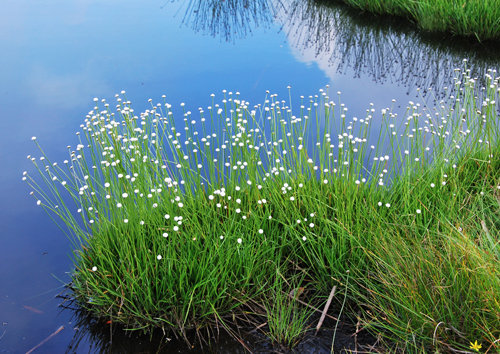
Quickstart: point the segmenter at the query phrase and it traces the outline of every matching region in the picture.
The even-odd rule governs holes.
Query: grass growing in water
[[[412,20],[421,28],[428,31],[450,32],[455,35],[474,37],[479,41],[488,40],[500,40],[500,0],[465,0],[461,1],[453,0],[361,0],[341,0],[345,3],[356,8],[383,15],[386,14],[406,17]]]
[[[491,70],[488,87],[478,90],[467,72],[458,71],[449,99],[434,107],[411,102],[403,118],[386,108],[379,114],[370,106],[364,118],[347,117],[347,107],[320,89],[320,94],[302,99],[297,117],[287,103],[270,94],[262,105],[252,107],[236,94],[225,92],[222,102],[200,110],[198,120],[184,110],[183,126],[177,128],[170,103],[157,104],[137,116],[125,96],[117,96],[116,112],[104,101],[96,100],[83,125],[76,148],[69,148],[69,158],[62,164],[50,161],[33,137],[42,154],[37,158],[29,156],[39,172],[38,178],[24,172],[38,203],[60,219],[76,245],[72,288],[77,301],[96,316],[135,329],[163,328],[185,336],[185,331],[221,325],[229,329],[231,321],[260,303],[262,320],[273,326],[269,335],[285,344],[293,346],[305,327],[295,326],[296,336],[286,337],[290,316],[299,316],[305,326],[306,312],[299,304],[279,296],[270,304],[269,291],[282,292],[278,272],[290,279],[302,279],[309,304],[321,308],[334,285],[345,287],[337,292],[345,294],[346,272],[350,270],[347,306],[341,316],[353,317],[360,310],[363,325],[400,346],[411,348],[467,348],[471,340],[495,348],[498,335],[499,305],[498,246],[500,182],[499,129],[499,77]],[[369,129],[376,116],[382,119],[381,130]],[[343,297],[337,296],[332,311],[342,308]]]

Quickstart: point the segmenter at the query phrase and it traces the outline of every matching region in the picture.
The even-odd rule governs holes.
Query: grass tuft
[[[256,316],[266,317],[270,338],[283,345],[293,348],[308,329],[310,310],[322,305],[334,286],[341,285],[346,295],[334,297],[329,312],[337,318],[353,319],[386,341],[383,345],[410,350],[462,350],[476,340],[485,347],[496,348],[499,336],[500,290],[498,238],[500,225],[499,80],[496,71],[489,71],[486,88],[478,88],[468,70],[457,70],[451,95],[434,106],[410,101],[404,116],[399,116],[389,107],[377,112],[371,106],[363,118],[349,117],[340,96],[331,99],[327,90],[302,99],[295,114],[290,104],[269,93],[263,104],[252,106],[235,94],[224,91],[222,101],[200,110],[197,119],[181,104],[184,120],[175,121],[172,106],[164,101],[137,115],[123,94],[117,96],[116,111],[104,100],[95,99],[95,106],[86,117],[76,147],[68,147],[69,157],[60,164],[49,160],[34,136],[39,156],[29,156],[39,174],[22,174],[37,201],[68,234],[75,246],[72,290],[76,301],[95,316],[137,330],[149,331],[158,327],[186,337],[186,331],[222,326],[231,332],[229,323],[246,318],[255,326]],[[298,289],[306,289],[307,297],[288,296]]]
[[[420,28],[427,31],[438,32],[448,32],[454,35],[472,37],[480,41],[491,40],[500,40],[500,0],[418,0],[414,1],[404,0],[341,0],[345,3],[356,8],[378,14],[383,15],[387,14],[409,18],[412,21]]]

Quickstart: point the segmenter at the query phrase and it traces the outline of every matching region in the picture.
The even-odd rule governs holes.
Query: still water
[[[36,150],[29,138],[36,135],[50,157],[57,161],[65,158],[67,145],[75,145],[75,133],[92,105],[93,96],[112,100],[115,93],[125,89],[137,112],[146,109],[148,99],[159,100],[164,93],[168,102],[177,107],[182,101],[192,111],[210,104],[210,93],[220,94],[222,89],[240,92],[242,98],[254,104],[262,102],[266,90],[288,97],[287,85],[292,85],[292,101],[300,95],[316,94],[319,88],[329,85],[332,92],[342,91],[343,100],[352,116],[362,116],[371,101],[378,110],[390,105],[393,98],[402,111],[409,100],[416,100],[416,87],[421,87],[428,98],[440,96],[443,87],[450,84],[454,68],[462,66],[462,59],[467,58],[474,75],[480,76],[489,68],[500,69],[500,44],[486,43],[482,45],[419,34],[413,29],[390,20],[359,16],[328,1],[293,0],[148,1],[116,0],[46,0],[42,1],[4,0],[0,17],[0,345],[0,353],[23,353],[41,344],[35,352],[42,353],[114,351],[147,352],[152,351],[183,352],[188,349],[174,342],[129,339],[107,327],[95,326],[75,316],[75,311],[61,309],[56,295],[62,291],[71,271],[71,244],[29,196],[27,186],[21,182],[21,171],[31,168],[26,156]],[[219,343],[218,352],[244,351],[239,345],[224,339]],[[318,343],[316,351],[323,351]]]

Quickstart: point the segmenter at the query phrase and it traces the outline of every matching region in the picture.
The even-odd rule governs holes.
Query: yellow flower
[[[477,351],[482,348],[482,345],[480,344],[478,344],[477,339],[474,343],[470,342],[470,346],[469,348],[474,350]]]

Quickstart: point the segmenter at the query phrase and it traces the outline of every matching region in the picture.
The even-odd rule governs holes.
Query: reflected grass
[[[473,339],[495,347],[499,308],[498,246],[500,178],[499,133],[499,78],[490,70],[485,89],[477,88],[468,70],[458,70],[448,98],[435,107],[410,101],[404,116],[398,116],[389,106],[378,113],[371,105],[363,118],[349,117],[339,93],[332,98],[326,89],[313,96],[303,97],[294,113],[289,102],[269,93],[263,104],[252,106],[234,93],[224,91],[220,104],[214,100],[207,110],[200,108],[198,119],[181,103],[182,121],[175,121],[172,106],[166,102],[155,104],[138,115],[122,92],[114,108],[98,98],[82,125],[76,148],[69,147],[69,159],[60,164],[49,160],[34,137],[40,155],[29,157],[39,174],[23,173],[36,199],[68,233],[75,247],[72,289],[76,301],[96,317],[136,330],[149,331],[156,327],[186,337],[186,331],[220,327],[230,330],[234,320],[248,318],[249,309],[260,307],[269,326],[269,336],[287,346],[294,346],[307,327],[308,309],[284,294],[299,287],[309,294],[300,300],[319,308],[335,284],[346,290],[347,297],[334,297],[330,313],[355,320],[387,339],[386,345],[406,346],[408,350],[423,348],[465,348]],[[383,119],[380,130],[371,127],[374,117]]]

